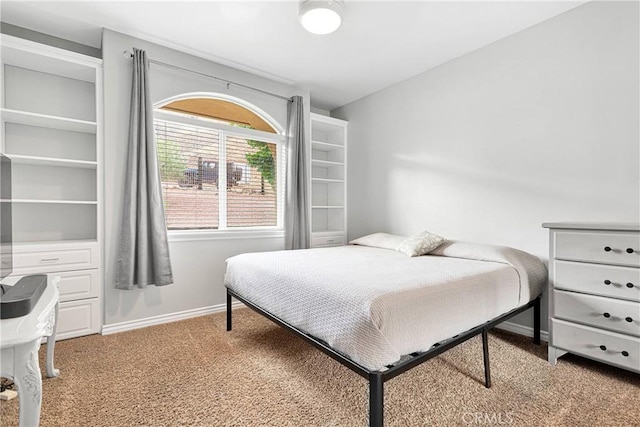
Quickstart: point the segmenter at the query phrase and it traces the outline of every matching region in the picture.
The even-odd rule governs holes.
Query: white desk
[[[0,376],[12,378],[18,388],[19,404],[19,425],[26,427],[36,427],[39,423],[41,404],[42,380],[39,364],[38,353],[43,336],[49,336],[46,354],[46,372],[48,377],[55,377],[59,375],[59,371],[53,367],[53,359],[57,318],[59,305],[58,278],[50,278],[47,286],[33,310],[28,315],[11,319],[0,320],[0,345],[1,349],[0,368]],[[6,278],[4,282],[11,285],[11,278]]]

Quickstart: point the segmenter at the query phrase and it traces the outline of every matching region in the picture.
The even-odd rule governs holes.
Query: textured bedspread
[[[525,304],[540,294],[546,279],[546,269],[539,259],[522,251],[504,247],[458,242],[447,242],[427,256],[410,257],[392,250],[352,245],[330,248],[243,254],[228,259],[225,285],[234,292],[288,323],[324,341],[360,365],[371,370],[379,370],[398,361],[402,355],[429,349],[435,343],[451,337]]]

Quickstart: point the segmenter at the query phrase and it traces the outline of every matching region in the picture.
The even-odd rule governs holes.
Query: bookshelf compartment
[[[324,122],[319,120],[313,122],[312,127],[312,140],[315,141],[341,146],[345,146],[345,137],[344,126],[337,125],[333,123]]]
[[[13,202],[13,238],[16,243],[20,243],[50,241],[97,240],[97,205],[44,203],[27,203]]]
[[[311,156],[312,160],[325,161],[339,163],[344,166],[345,155],[344,154],[344,148],[340,147],[331,149],[327,149],[329,146],[315,142],[314,142],[312,146],[312,154]]]
[[[337,206],[344,207],[344,183],[314,182],[312,183],[312,206]],[[316,213],[312,212],[312,216]]]
[[[2,46],[1,58],[3,66],[5,65],[42,72],[82,81],[93,83],[96,81],[96,67],[101,65],[102,61],[100,59],[88,57],[74,52],[60,50],[60,49],[44,47],[44,49],[38,48],[38,53],[32,50],[33,44],[29,42],[25,43],[13,37],[10,43]]]
[[[342,208],[331,209],[319,208],[314,208],[312,218],[312,233],[327,232],[345,232],[344,221],[344,209]]]
[[[4,108],[46,115],[93,122],[96,120],[95,84],[83,81],[13,66],[4,65],[4,87],[5,93]]]
[[[97,193],[96,170],[73,167],[53,166],[30,164],[15,162],[13,168],[13,199],[21,199],[74,201],[88,201],[93,202],[97,201]]]
[[[25,125],[13,123],[5,123],[5,151],[9,156],[14,155],[33,156],[95,162],[97,158],[96,153],[96,135],[88,133]]]
[[[332,179],[339,180],[344,180],[344,165],[334,165],[332,166],[325,163],[317,163],[314,161],[312,161],[312,178]]]

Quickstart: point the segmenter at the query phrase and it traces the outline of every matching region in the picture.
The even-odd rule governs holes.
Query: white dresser
[[[559,357],[568,352],[636,372],[640,372],[640,226],[636,224],[608,223],[567,223],[543,223],[550,231],[549,292],[549,362],[554,365]]]

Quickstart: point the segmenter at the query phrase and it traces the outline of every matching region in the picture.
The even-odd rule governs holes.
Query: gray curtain
[[[285,249],[303,249],[309,247],[309,216],[308,181],[307,146],[304,125],[303,98],[295,95],[288,104],[287,115],[287,173],[285,203]]]
[[[133,63],[133,77],[130,119],[128,157],[125,182],[123,212],[117,258],[116,281],[116,289],[132,289],[136,286],[143,288],[148,285],[167,285],[173,283],[171,268],[158,162],[153,123],[153,106],[150,99],[150,91],[148,81],[148,63],[145,51],[134,48]]]

